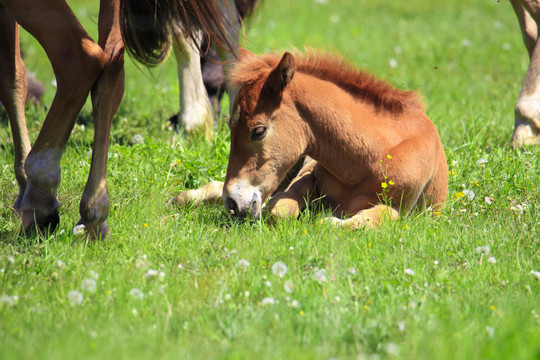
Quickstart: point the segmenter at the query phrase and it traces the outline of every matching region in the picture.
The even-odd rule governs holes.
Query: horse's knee
[[[526,122],[532,124],[540,131],[540,100],[529,98],[520,98],[517,103],[515,108],[516,126],[520,122]]]

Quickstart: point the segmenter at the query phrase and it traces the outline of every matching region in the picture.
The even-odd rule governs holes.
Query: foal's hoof
[[[540,145],[540,130],[533,124],[524,122],[516,123],[513,134],[511,144],[512,148],[520,148],[524,146],[533,145]]]

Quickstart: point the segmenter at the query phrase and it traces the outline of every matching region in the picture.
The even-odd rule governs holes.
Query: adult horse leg
[[[98,44],[104,49],[106,61],[103,69],[93,87],[91,93],[95,131],[90,172],[80,204],[80,211],[81,219],[78,224],[84,224],[86,233],[93,238],[105,238],[110,232],[108,224],[106,220],[109,214],[110,205],[106,178],[108,149],[112,119],[118,108],[124,93],[124,47],[119,26],[119,1],[101,0],[98,24],[99,34]]]
[[[16,22],[2,5],[0,5],[0,49],[0,99],[8,115],[13,138],[15,159],[14,164],[15,176],[19,186],[19,194],[13,208],[18,212],[21,201],[26,188],[26,175],[24,169],[24,162],[31,148],[27,129],[24,108],[27,95],[27,81],[24,64],[21,58],[19,42],[19,28]]]
[[[37,39],[47,53],[57,79],[57,91],[41,130],[25,162],[25,169],[27,176],[27,185],[19,209],[24,230],[28,230],[35,225],[39,228],[50,227],[54,229],[59,224],[58,205],[56,191],[60,181],[60,161],[77,116],[84,103],[93,84],[101,71],[104,62],[103,51],[90,37],[82,27],[69,7],[63,0],[50,0],[46,2],[27,0],[2,0],[2,3],[16,21]]]
[[[530,56],[530,64],[515,109],[515,125],[511,143],[513,147],[520,147],[526,145],[536,145],[540,144],[540,49],[537,25],[540,19],[540,4],[535,1],[526,1],[512,0],[512,4],[518,18],[524,41]]]
[[[200,63],[200,56],[196,46],[191,39],[184,36],[180,27],[176,25],[173,37],[173,43],[174,53],[176,58],[180,93],[180,111],[178,115],[178,125],[187,132],[191,132],[199,129],[203,130],[207,139],[211,138],[214,119],[212,106],[208,97],[203,81]],[[199,43],[202,39],[202,33],[199,32]]]

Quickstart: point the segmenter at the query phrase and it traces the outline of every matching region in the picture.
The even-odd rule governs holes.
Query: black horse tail
[[[226,1],[210,0],[121,0],[120,11],[120,25],[126,51],[135,59],[146,66],[156,66],[166,58],[170,47],[172,27],[180,26],[185,36],[192,39],[194,44],[198,46],[201,53],[206,51],[200,48],[201,44],[196,33],[200,31],[218,46],[235,54],[237,53],[236,42],[230,35],[235,34],[234,23],[237,19],[236,10],[228,8]]]

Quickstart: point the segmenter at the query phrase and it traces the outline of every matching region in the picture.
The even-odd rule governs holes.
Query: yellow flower
[[[386,182],[382,182],[381,185],[382,188],[385,189],[389,186],[388,185]]]
[[[391,159],[393,157],[389,154],[386,155],[388,159]]]
[[[458,199],[465,196],[466,195],[462,192],[457,192],[455,195],[456,199]]]
[[[389,185],[394,185],[395,183],[391,180],[389,180]]]
[[[143,224],[144,227],[148,227],[148,224],[146,223]]]

